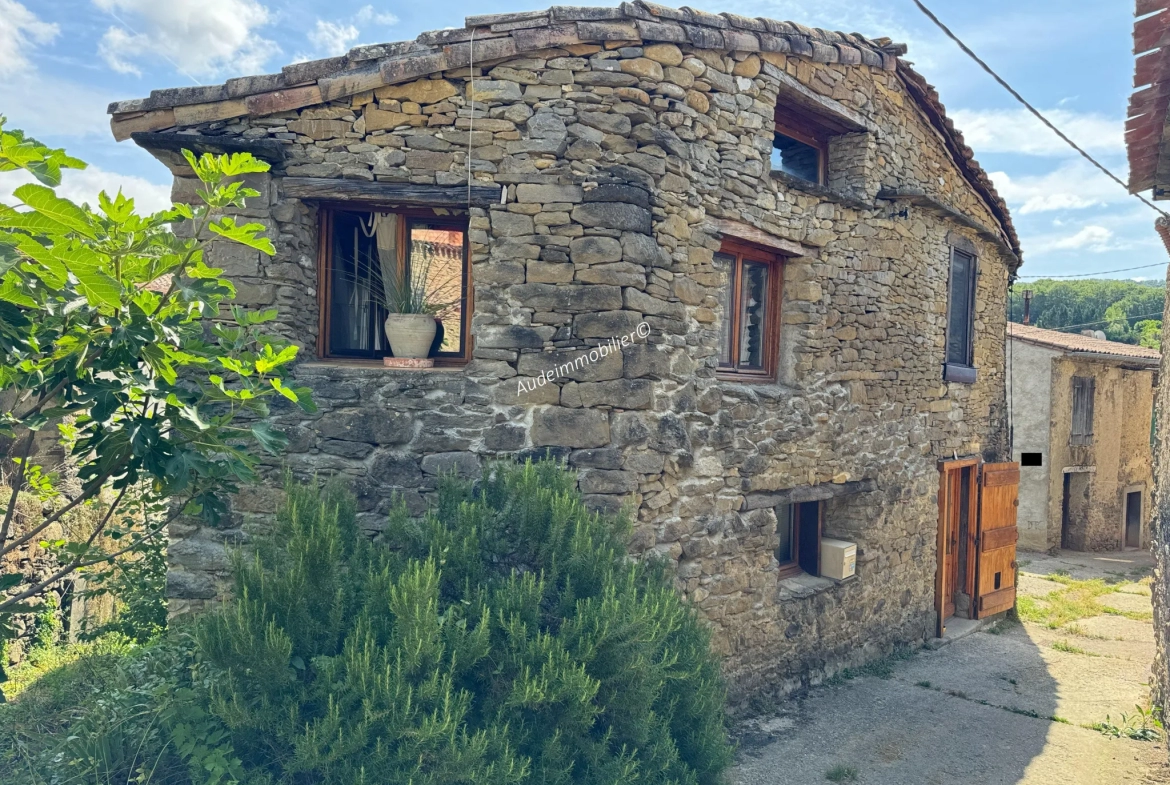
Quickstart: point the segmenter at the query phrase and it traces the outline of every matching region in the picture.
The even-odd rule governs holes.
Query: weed
[[[1022,621],[1042,624],[1051,629],[1059,629],[1072,622],[1109,613],[1133,618],[1137,616],[1150,617],[1149,613],[1113,611],[1098,601],[1100,596],[1116,592],[1118,587],[1107,583],[1103,579],[1075,580],[1058,571],[1048,575],[1049,579],[1062,584],[1064,588],[1049,593],[1039,600],[1032,597],[1020,597],[1017,602],[1017,611]]]
[[[825,779],[829,781],[838,783],[847,782],[856,782],[858,773],[856,768],[839,764],[829,769],[825,774]]]
[[[1053,649],[1067,653],[1084,655],[1094,657],[1100,656],[1099,654],[1091,652],[1071,644],[1066,640],[1061,639],[1052,644]]]
[[[1073,724],[1067,719],[1057,715],[1053,715],[1049,718],[1053,721],[1063,724],[1069,725]]]
[[[1093,723],[1090,728],[1112,738],[1119,738],[1124,737],[1139,741],[1160,741],[1164,732],[1164,727],[1161,717],[1161,711],[1156,708],[1146,709],[1138,704],[1133,714],[1122,712],[1120,725],[1113,723],[1109,714],[1103,722]]]
[[[1038,719],[1044,718],[1039,713],[1033,710],[1010,706],[1000,707],[1015,714],[1017,714]]]
[[[916,686],[921,687],[929,690],[932,686],[931,682],[927,680],[916,682]]]
[[[1062,630],[1069,634],[1088,639],[1101,640],[1108,640],[1108,637],[1089,632],[1076,623],[1072,623],[1065,626]]]

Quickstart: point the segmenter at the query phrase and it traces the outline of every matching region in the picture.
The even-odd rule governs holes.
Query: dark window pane
[[[771,161],[773,170],[777,170],[814,183],[819,183],[821,170],[820,159],[821,152],[815,147],[778,132],[775,132]]]
[[[779,542],[776,552],[776,557],[779,564],[784,565],[793,561],[794,557],[793,551],[795,530],[794,505],[788,505],[778,509],[777,529],[779,537]]]
[[[439,352],[459,353],[462,349],[462,327],[464,316],[465,287],[464,282],[464,230],[460,227],[422,220],[412,220],[410,224],[409,249],[409,275],[413,285],[425,287],[425,299],[428,306],[435,308],[442,322],[444,336]]]
[[[956,250],[952,252],[950,288],[949,295],[949,320],[947,332],[946,361],[954,364],[971,365],[972,297],[974,278],[974,257]]]
[[[373,238],[367,236],[362,230],[361,219],[369,214],[338,212],[333,217],[332,245],[330,259],[330,314],[329,353],[337,355],[376,357],[385,354],[386,348],[382,323],[385,318],[385,310],[381,303],[382,284],[378,252]]]
[[[737,273],[735,256],[724,253],[715,253],[715,261],[719,267],[726,270],[726,282],[721,296],[724,322],[721,337],[719,361],[721,365],[730,365],[732,361],[731,352],[732,338],[736,313],[733,301],[735,282]]]
[[[742,267],[742,271],[739,338],[740,342],[738,363],[740,367],[759,369],[764,368],[765,334],[765,324],[768,305],[767,298],[769,269],[767,265],[744,261]]]
[[[795,515],[799,529],[798,534],[798,561],[802,570],[811,575],[819,575],[820,525],[820,502],[813,501],[793,505],[796,509]]]

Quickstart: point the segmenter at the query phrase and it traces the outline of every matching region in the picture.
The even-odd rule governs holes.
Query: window
[[[397,296],[393,281],[411,282],[411,288],[425,292],[425,300],[435,309],[442,328],[433,354],[437,364],[465,361],[468,356],[469,268],[467,246],[467,221],[465,217],[437,214],[435,210],[389,211],[373,208],[369,210],[322,209],[320,274],[321,320],[320,356],[373,359],[392,355],[382,325]]]
[[[975,381],[975,371],[973,363],[974,312],[977,268],[975,255],[952,247],[948,305],[948,314],[944,374],[944,380],[971,383]]]
[[[782,269],[779,256],[751,247],[725,242],[723,249],[714,256],[728,271],[727,283],[722,294],[724,319],[720,351],[719,373],[740,377],[774,378],[779,339],[779,316]]]
[[[1074,376],[1072,380],[1072,423],[1070,445],[1088,445],[1092,443],[1095,381],[1092,377],[1080,377]]]
[[[772,169],[815,184],[824,185],[827,179],[827,134],[821,129],[805,120],[786,115],[781,119],[778,109],[771,158]]]
[[[780,578],[803,573],[815,576],[819,574],[820,546],[823,508],[820,501],[790,504],[776,509],[779,541],[776,553]]]

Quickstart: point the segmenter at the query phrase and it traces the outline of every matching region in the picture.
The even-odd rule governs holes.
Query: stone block
[[[260,270],[260,251],[234,242],[220,241],[207,243],[204,247],[204,260],[209,267],[223,269],[225,277],[233,279],[240,276],[251,277],[259,276]]]
[[[382,110],[367,106],[363,111],[363,116],[366,131],[370,132],[378,130],[388,130],[405,125],[417,127],[426,125],[428,118],[419,114],[407,114],[399,112]]]
[[[514,325],[492,325],[479,328],[476,332],[476,345],[483,348],[534,349],[542,348],[546,340],[552,337],[553,327],[537,328]]]
[[[643,320],[641,314],[626,310],[613,310],[609,311],[580,313],[574,320],[574,333],[578,338],[593,339],[601,339],[618,338],[635,332],[638,326]]]
[[[557,285],[529,283],[511,287],[509,292],[521,305],[541,311],[576,313],[585,313],[602,310],[612,310],[621,307],[621,291],[618,287],[595,285]]]
[[[583,409],[566,409],[559,407],[549,407],[534,411],[531,435],[533,446],[557,446],[575,448],[601,447],[609,443],[610,433],[608,413],[602,411]]]
[[[646,57],[634,57],[636,58],[621,60],[620,65],[622,72],[634,75],[642,79],[657,82],[662,81],[664,77],[662,65],[654,60]]]
[[[375,89],[374,94],[378,100],[403,100],[425,105],[435,103],[458,94],[458,89],[449,81],[442,79],[421,79],[410,83],[390,85]]]
[[[473,82],[469,82],[467,88],[467,96],[469,100],[486,103],[495,102],[509,102],[521,100],[522,94],[518,82],[502,80],[487,80],[477,79]]]
[[[609,469],[614,470],[622,468],[622,456],[621,451],[611,447],[599,448],[577,450],[570,454],[569,459],[570,464],[576,467],[587,468]]]
[[[678,66],[682,64],[684,57],[678,45],[667,43],[649,45],[643,48],[643,56],[664,66]]]
[[[646,377],[661,379],[670,378],[670,354],[654,345],[640,344],[634,344],[623,349],[624,363],[624,375],[628,378],[634,379]]]
[[[410,488],[416,488],[421,484],[422,474],[417,459],[413,456],[396,453],[384,452],[375,455],[369,469],[369,475],[371,479],[382,487],[391,489]]]
[[[427,475],[445,475],[452,474],[465,479],[474,479],[480,474],[480,464],[477,456],[468,452],[446,452],[444,453],[435,453],[424,456],[421,463],[422,472]]]
[[[604,382],[581,383],[577,386],[582,406],[587,408],[601,406],[624,409],[646,409],[652,405],[652,383],[644,379],[618,379]]]
[[[352,123],[340,120],[303,120],[299,119],[288,122],[287,127],[293,132],[317,141],[332,139],[341,137],[352,129]]]
[[[484,433],[484,445],[486,449],[496,452],[510,452],[520,449],[524,445],[526,438],[526,430],[521,426],[509,424],[500,424],[492,427]]]
[[[596,129],[606,134],[615,134],[624,137],[630,133],[632,126],[630,118],[622,114],[605,112],[596,112],[580,111],[578,115],[578,120],[582,125]]]
[[[584,236],[570,241],[570,256],[574,264],[581,265],[590,265],[618,261],[622,258],[622,245],[617,239],[601,236]]]
[[[323,438],[378,445],[404,444],[410,441],[413,436],[413,424],[410,415],[365,409],[345,409],[325,413],[315,424],[314,429]]]
[[[532,217],[516,213],[508,212],[501,210],[494,210],[491,214],[492,233],[498,237],[533,235],[534,231],[534,222]]]
[[[661,300],[634,288],[627,288],[622,291],[626,309],[649,315],[655,315],[673,319],[684,319],[686,315],[686,308],[680,303]]]
[[[517,370],[522,377],[537,377],[542,374],[557,379],[568,379],[580,382],[593,382],[618,379],[623,375],[623,362],[621,353],[609,351],[603,356],[599,346],[592,349],[562,349],[537,353],[524,353],[520,355]]]
[[[573,220],[587,227],[601,227],[614,230],[638,232],[649,235],[652,228],[650,212],[646,209],[635,205],[612,202],[592,202],[575,206],[571,214]]]
[[[530,261],[527,265],[527,273],[526,280],[530,283],[560,283],[572,281],[574,276],[575,266],[570,263],[556,263],[537,261]]]
[[[562,203],[578,203],[582,201],[582,188],[577,185],[531,184],[524,183],[517,186],[517,201],[521,203],[535,203],[539,204]]]

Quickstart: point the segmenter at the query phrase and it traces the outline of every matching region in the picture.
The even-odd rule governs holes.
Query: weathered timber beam
[[[234,137],[222,137],[169,133],[136,132],[131,134],[131,138],[135,144],[151,152],[159,151],[180,152],[184,149],[188,149],[197,154],[210,153],[217,154],[247,152],[258,158],[273,164],[284,162],[287,146],[278,141],[265,139],[245,139]]]
[[[740,509],[745,511],[805,502],[820,501],[852,494],[877,490],[876,480],[868,479],[838,483],[826,483],[767,493],[755,493],[745,496]]]
[[[280,180],[285,196],[306,200],[353,202],[376,202],[392,204],[451,207],[486,206],[497,203],[501,197],[501,189],[497,186],[470,186],[470,203],[468,186],[439,186],[402,183],[390,183],[324,178],[286,177]]]

